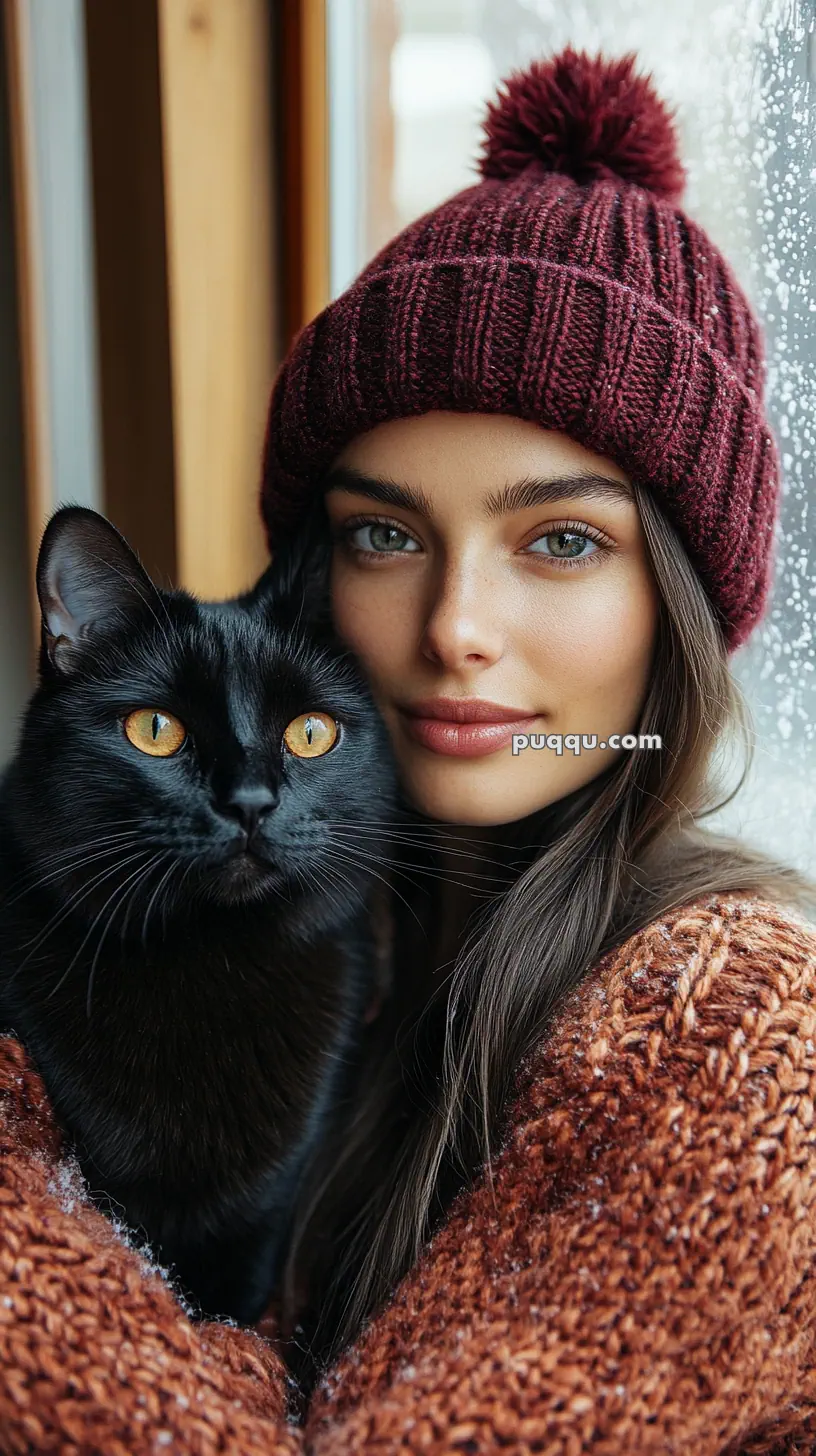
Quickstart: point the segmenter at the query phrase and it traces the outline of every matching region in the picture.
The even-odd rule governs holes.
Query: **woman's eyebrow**
[[[370,476],[352,467],[338,466],[330,470],[325,480],[325,493],[334,490],[345,490],[364,495],[378,502],[411,510],[428,520],[433,516],[432,502],[422,489]]]
[[[526,477],[517,483],[506,486],[499,492],[491,492],[485,498],[485,513],[488,519],[535,506],[545,505],[559,500],[580,497],[587,497],[632,503],[633,493],[631,486],[626,482],[602,475],[596,472],[588,471],[551,478]]]
[[[628,483],[590,471],[551,478],[527,477],[485,497],[483,513],[488,520],[516,511],[576,497],[588,497],[632,502],[633,492]],[[371,476],[352,467],[338,465],[328,473],[325,482],[325,492],[335,489],[352,491],[384,504],[411,510],[427,520],[433,517],[432,503],[423,489]]]

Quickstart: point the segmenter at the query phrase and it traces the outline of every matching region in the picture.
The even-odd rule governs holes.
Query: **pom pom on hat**
[[[669,202],[679,204],[687,179],[680,157],[673,115],[658,95],[649,78],[634,74],[635,53],[616,59],[592,57],[569,46],[558,55],[513,73],[504,83],[495,100],[488,103],[483,152],[477,165],[484,178],[507,178],[519,174],[535,161],[540,170],[566,175],[581,183],[603,178],[632,182]]]

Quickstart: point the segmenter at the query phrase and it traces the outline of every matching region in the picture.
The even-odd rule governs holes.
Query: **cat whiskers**
[[[332,887],[336,886],[343,896],[347,896],[348,886],[332,866],[325,864],[321,866],[322,883],[316,872],[308,870],[305,866],[295,867],[294,872],[296,878],[301,878],[307,886],[313,888],[319,894],[325,893],[326,880]],[[387,886],[401,899],[415,919],[420,923],[415,911],[391,885]],[[388,883],[381,874],[376,875],[386,886]]]
[[[138,886],[134,888],[134,893],[131,897],[121,926],[119,932],[120,944],[124,945],[124,942],[127,925],[131,910],[135,901],[135,890]],[[159,864],[168,854],[172,855],[173,851],[169,849],[163,852],[160,857]],[[150,865],[151,870],[156,865]]]
[[[386,838],[399,848],[406,846],[427,849],[443,850],[447,853],[471,861],[479,860],[496,868],[496,859],[490,855],[477,852],[471,848],[453,849],[448,841],[468,846],[479,845],[483,847],[483,841],[476,838],[439,830],[434,826],[413,826],[406,828],[399,821],[355,820],[353,824],[346,821],[321,820],[327,827],[362,835],[368,834],[378,838]],[[503,868],[523,868],[524,862],[511,860]]]
[[[152,894],[146,909],[142,925],[141,938],[143,949],[147,950],[147,942],[146,938],[147,926],[152,907],[158,895],[178,865],[178,860],[173,858],[169,867],[162,876]],[[164,853],[171,853],[169,850]]]
[[[391,882],[380,872],[372,868],[373,864],[383,862],[372,854],[366,855],[354,846],[345,845],[330,835],[329,844],[341,850],[350,863],[358,865],[379,880],[395,895],[399,898],[417,922],[418,926],[422,929],[421,922],[415,910]],[[330,867],[324,864],[321,868],[321,873],[325,874],[327,878],[332,879],[332,871]],[[319,880],[315,879],[315,884],[318,889],[322,889]],[[344,889],[344,882],[338,879],[337,883]],[[354,854],[358,858],[351,858]]]
[[[31,947],[28,953],[9,979],[13,981],[27,963],[37,948],[70,913],[80,903],[99,885],[125,865],[130,863],[142,854],[151,852],[147,850],[141,850],[96,876],[70,899],[46,924],[32,942],[24,942]]]
[[[76,961],[98,922],[113,898],[122,891],[123,886],[120,882],[114,889],[94,918],[71,959],[65,969],[60,979],[44,999],[50,999],[63,983]],[[142,850],[122,863],[124,864],[131,863],[133,859],[138,858],[145,854],[151,854],[150,850]],[[139,866],[125,882],[126,886],[134,876],[141,873],[144,866]],[[119,865],[112,871],[102,878],[109,878],[112,873],[123,865]]]
[[[140,866],[128,878],[122,886],[118,886],[111,894],[94,920],[83,941],[66,969],[61,979],[45,999],[49,999],[61,985],[91,934],[95,925],[110,903],[118,893],[119,898],[106,923],[96,948],[90,969],[86,1002],[86,1018],[90,1020],[92,987],[97,961],[105,938],[121,905],[128,887],[135,878],[136,882],[131,893],[131,903],[139,884],[157,864],[161,862],[170,851],[161,851],[145,866]]]
[[[356,864],[368,874],[373,874],[384,883],[387,887],[406,907],[416,921],[425,939],[427,939],[427,933],[416,911],[399,891],[394,883],[373,869],[374,856],[359,847],[338,842],[337,847],[341,849],[350,863]],[[443,872],[427,870],[423,867],[412,867],[419,873],[462,888],[473,889]],[[400,875],[411,884],[416,883],[412,875],[405,870],[391,863],[389,869],[392,875]],[[492,892],[483,890],[482,894],[486,897]]]
[[[375,856],[368,845],[350,842],[347,836],[356,832],[357,825],[352,826],[346,821],[341,821],[341,833],[329,831],[329,843],[341,851],[349,862],[358,866],[381,881],[404,904],[419,926],[423,930],[420,918],[393,882],[373,868],[374,864],[382,864],[382,855]],[[416,883],[408,870],[481,894],[486,898],[498,888],[506,888],[507,881],[495,876],[486,876],[473,872],[474,878],[495,880],[497,884],[488,889],[482,890],[477,886],[463,882],[442,871],[417,865],[399,866],[389,857],[387,863],[391,873],[400,875],[412,883]],[[325,879],[334,882],[334,876],[329,866],[324,864],[320,870]],[[372,826],[377,825],[380,840],[390,836],[377,821],[371,821]],[[313,882],[318,889],[324,888],[315,877]],[[339,822],[322,820],[325,827]]]
[[[407,815],[397,819],[363,818],[354,818],[354,828],[361,827],[378,834],[385,832],[391,835],[408,835],[432,847],[437,846],[443,841],[451,840],[456,843],[468,846],[477,845],[484,847],[484,841],[476,836],[464,835],[453,829],[445,829],[442,825],[417,823]],[[344,827],[349,821],[340,821],[324,820],[328,824]]]
[[[78,864],[84,865],[114,853],[119,854],[139,842],[130,830],[87,841],[85,844],[75,845],[69,850],[59,854],[41,857],[40,865],[56,864],[57,868],[48,874],[29,881],[19,893],[11,898],[3,901],[3,908],[8,908],[16,903],[27,894],[58,878]],[[10,882],[12,887],[25,879],[26,875],[20,875]],[[87,854],[88,849],[96,849],[99,853]]]
[[[415,883],[409,870],[460,888],[488,895],[508,886],[508,877],[470,871],[469,880],[461,880],[439,869],[408,863],[406,867],[389,859],[389,868],[392,873],[403,875],[411,883]],[[346,836],[356,832],[356,826],[347,825],[340,835],[335,831],[330,836],[330,842],[341,845],[347,854],[350,850],[370,861],[375,861],[375,856],[361,843],[350,843]],[[485,885],[473,884],[473,880],[493,883]]]

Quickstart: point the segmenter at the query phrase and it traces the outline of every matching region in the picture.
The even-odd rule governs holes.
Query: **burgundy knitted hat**
[[[389,419],[437,410],[509,413],[565,433],[592,451],[612,458],[638,483],[652,490],[680,536],[721,623],[729,653],[742,644],[763,614],[771,583],[773,539],[780,492],[778,452],[763,409],[765,366],[762,332],[731,269],[707,235],[678,205],[686,182],[672,116],[647,78],[634,74],[635,54],[611,60],[568,49],[511,75],[488,108],[479,181],[409,225],[370,262],[355,282],[297,335],[273,385],[264,451],[261,507],[270,550],[298,524],[332,459],[350,439]]]

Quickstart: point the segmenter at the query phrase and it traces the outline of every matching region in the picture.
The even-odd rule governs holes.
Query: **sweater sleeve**
[[[323,1378],[311,1401],[304,1438],[310,1456],[481,1453],[626,1456],[637,1451],[670,1456],[778,1456],[816,1450],[816,1285],[813,1274],[816,1251],[816,1053],[816,930],[800,917],[763,900],[710,896],[656,922],[607,957],[565,1003],[529,1065],[509,1135],[494,1167],[494,1198],[484,1177],[455,1203],[447,1220],[379,1315]]]
[[[145,1456],[149,1452],[275,1456],[292,1456],[303,1450],[301,1432],[287,1421],[286,1370],[272,1344],[251,1331],[227,1324],[191,1321],[164,1278],[88,1200],[76,1161],[65,1156],[44,1086],[19,1040],[5,1035],[0,1038],[0,1448],[6,1456],[46,1451],[64,1456]]]

